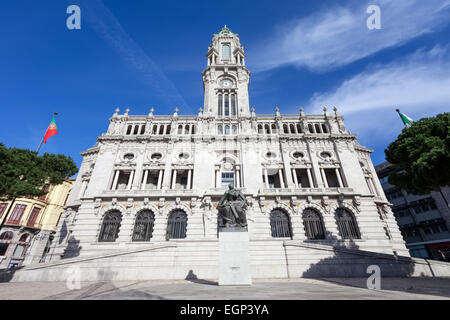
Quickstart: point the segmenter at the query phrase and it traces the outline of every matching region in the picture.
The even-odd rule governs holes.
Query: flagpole
[[[35,153],[38,154],[42,145],[43,141],[43,139],[42,139]]]
[[[42,144],[44,140],[44,138],[43,138],[40,143],[36,151],[36,154],[38,154],[42,145]],[[58,114],[58,112],[54,112],[54,116],[55,118]]]

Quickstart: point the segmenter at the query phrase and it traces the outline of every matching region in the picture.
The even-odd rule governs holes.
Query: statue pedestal
[[[245,228],[235,227],[237,228],[219,228],[219,263],[220,267],[219,274],[219,285],[233,285],[237,286],[242,285],[252,285],[250,266],[249,251],[249,238],[247,229]]]

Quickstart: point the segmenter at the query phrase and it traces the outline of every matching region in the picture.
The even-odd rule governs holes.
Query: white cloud
[[[340,113],[345,115],[347,128],[363,137],[366,143],[371,144],[381,141],[392,141],[403,127],[400,119],[394,110],[398,107],[409,116],[416,120],[450,110],[450,51],[448,47],[437,46],[428,51],[420,50],[406,58],[383,65],[373,65],[365,71],[344,82],[337,88],[330,92],[314,94],[310,101],[309,110],[315,113],[320,112],[323,106],[332,107],[336,105]]]
[[[279,27],[275,33],[267,37],[268,41],[254,49],[252,53],[252,70],[257,71],[263,71],[286,65],[293,65],[317,71],[322,71],[332,69],[366,57],[384,49],[402,44],[421,35],[435,31],[449,23],[448,15],[450,11],[450,1],[436,0],[379,0],[377,1],[361,1],[353,2],[347,6],[331,6],[310,16],[291,22]],[[366,12],[367,7],[372,4],[378,4],[381,9],[381,30],[367,30],[366,21],[369,16]]]

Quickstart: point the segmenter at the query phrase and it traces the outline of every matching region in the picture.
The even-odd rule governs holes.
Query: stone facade
[[[230,182],[245,195],[250,205],[247,209],[251,273],[253,278],[272,278],[320,276],[365,276],[368,264],[379,264],[385,275],[428,275],[430,266],[423,262],[416,266],[410,257],[370,158],[371,150],[359,145],[355,136],[345,128],[343,118],[334,107],[331,113],[325,108],[323,114],[310,115],[303,112],[288,115],[280,114],[278,107],[272,115],[257,115],[249,105],[248,92],[250,74],[245,65],[245,53],[238,36],[224,27],[213,39],[207,53],[207,66],[203,73],[205,104],[197,115],[178,115],[178,109],[170,116],[153,115],[153,108],[148,115],[130,115],[128,108],[123,115],[117,110],[111,118],[108,131],[99,137],[95,146],[82,153],[83,161],[57,235],[53,264],[31,268],[20,279],[49,280],[50,274],[56,279],[63,277],[60,269],[71,265],[80,266],[84,280],[105,279],[184,279],[194,275],[200,278],[219,279],[219,246],[217,224],[217,204]]]

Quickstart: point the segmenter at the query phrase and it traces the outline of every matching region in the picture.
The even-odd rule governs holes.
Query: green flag
[[[413,121],[413,119],[402,113],[401,113],[399,109],[396,109],[396,110],[399,114],[399,115],[403,122],[406,127],[410,127],[412,125]]]

